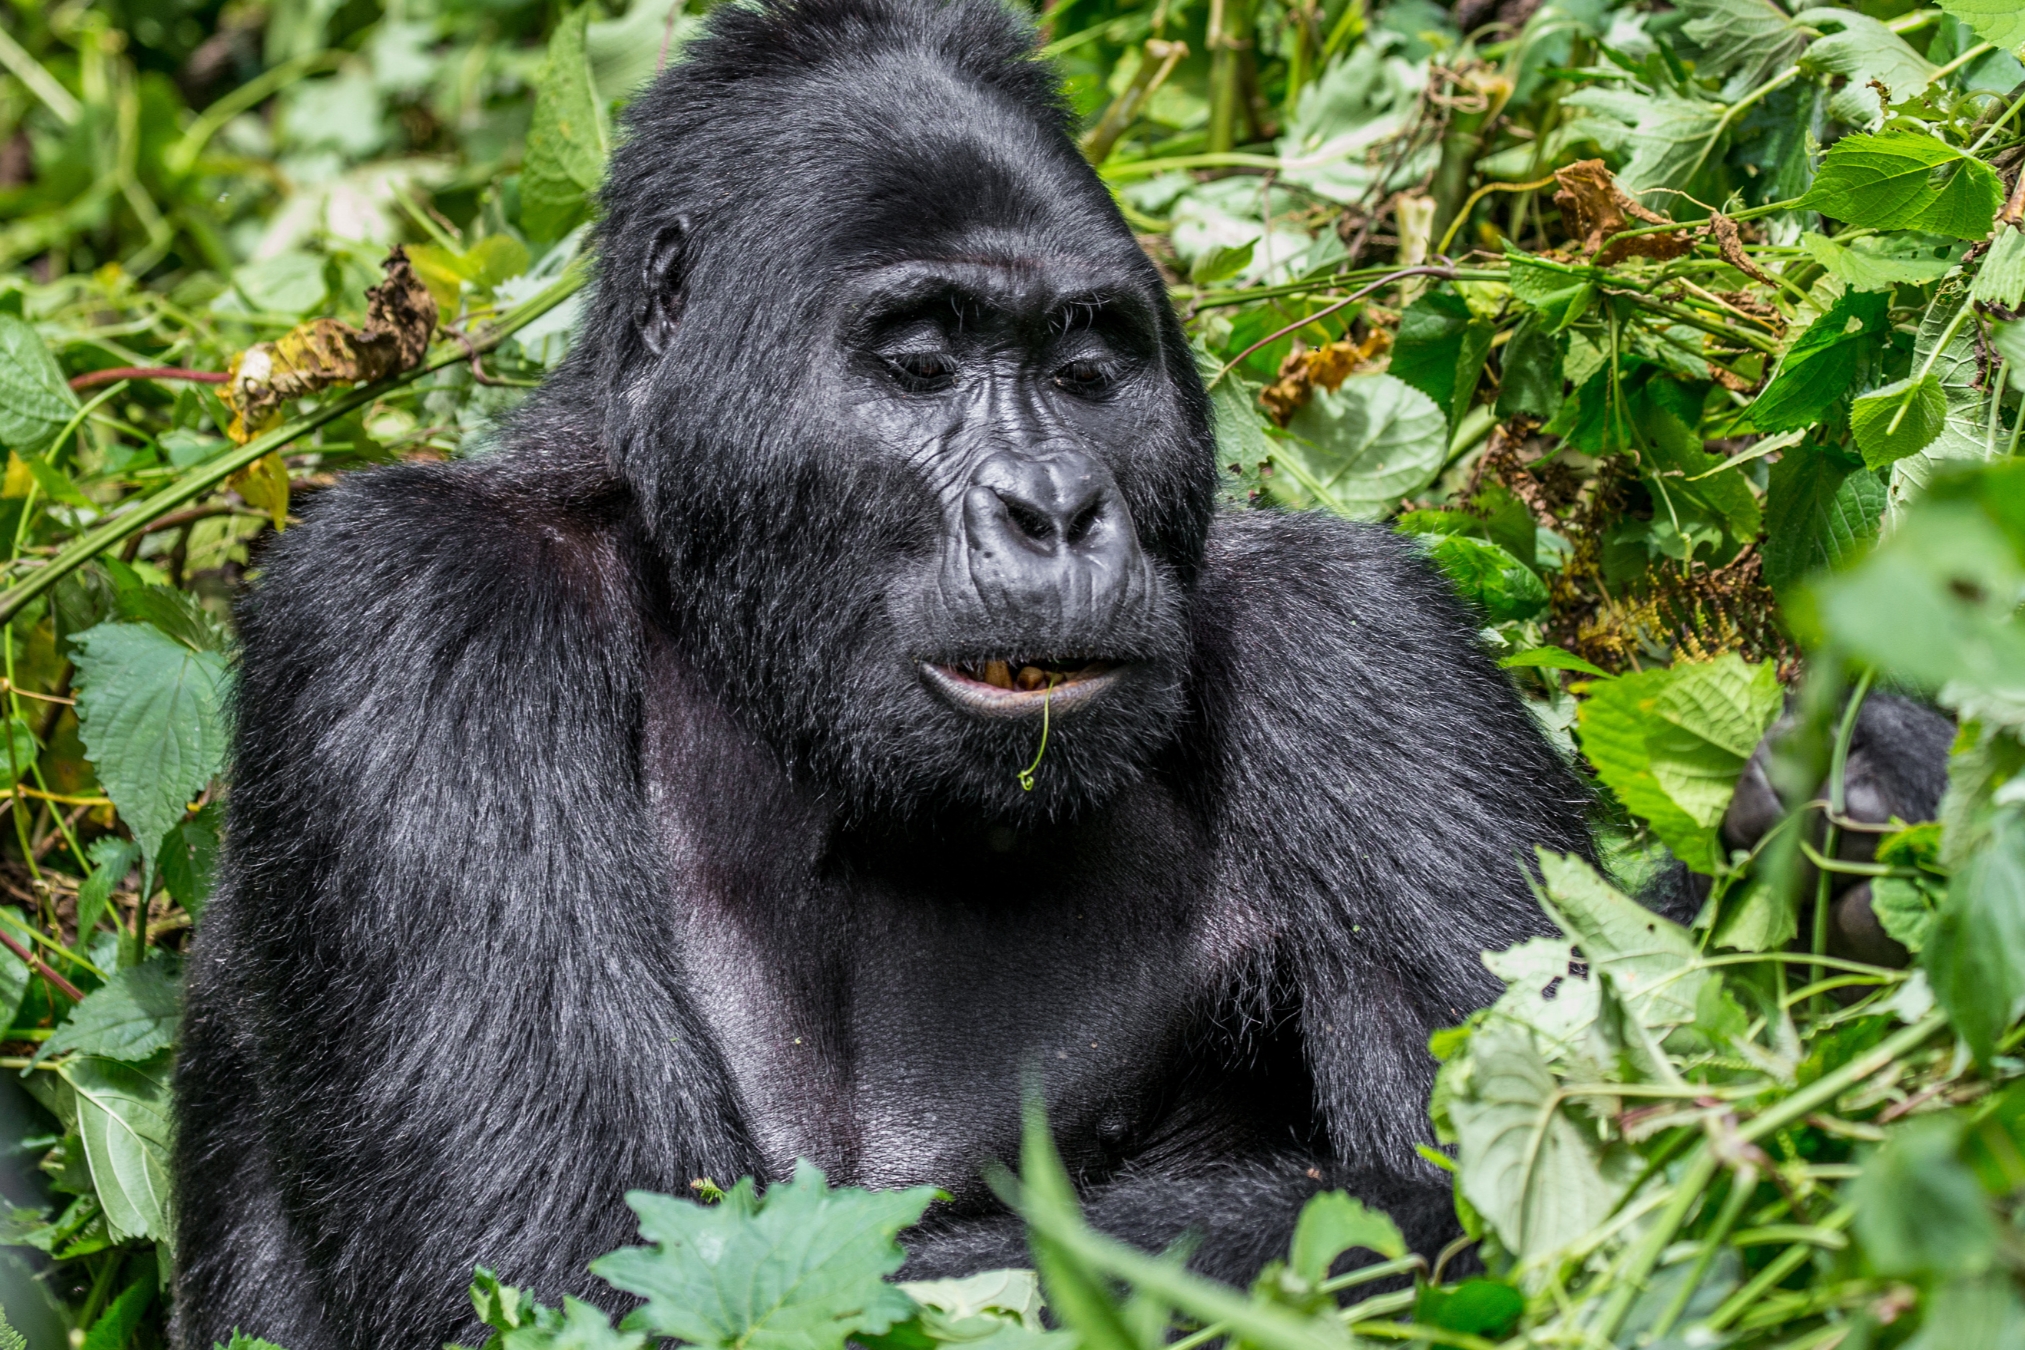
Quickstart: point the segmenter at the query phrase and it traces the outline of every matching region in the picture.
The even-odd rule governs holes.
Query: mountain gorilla
[[[1584,851],[1586,792],[1538,733],[1442,582],[1391,532],[1309,515],[1213,512],[1215,458],[1204,388],[1160,280],[1077,148],[1029,28],[988,0],[758,0],[719,7],[688,56],[636,102],[604,196],[599,281],[574,354],[480,458],[351,477],[276,544],[246,613],[228,868],[194,955],[179,1087],[177,1341],[198,1350],[240,1328],[296,1350],[433,1346],[469,1330],[463,1291],[475,1262],[550,1299],[587,1288],[586,1262],[632,1237],[628,1188],[686,1193],[693,1178],[780,1177],[805,1156],[842,1184],[938,1184],[954,1197],[908,1238],[916,1276],[1024,1263],[1022,1233],[978,1179],[982,1164],[1016,1156],[1023,1080],[1039,1067],[1051,1119],[1096,1223],[1152,1248],[1196,1230],[1199,1268],[1240,1279],[1281,1251],[1302,1202],[1339,1185],[1392,1212],[1423,1251],[1451,1233],[1448,1185],[1417,1155],[1433,1068],[1425,1040],[1497,993],[1478,955],[1542,930],[1520,863],[1534,845]]]

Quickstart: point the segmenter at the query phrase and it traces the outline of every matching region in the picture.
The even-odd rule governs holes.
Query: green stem
[[[2025,108],[2025,94],[2021,94],[2019,98],[2010,104],[1982,134],[1974,144],[1969,147],[1967,154],[1974,156],[1994,137],[2004,124],[2019,113],[2021,108]]]
[[[1802,1089],[1754,1118],[1739,1130],[1738,1137],[1742,1142],[1755,1142],[1799,1120],[1900,1056],[1914,1049],[1947,1024],[1945,1013],[1934,1012],[1874,1047],[1863,1055]]]
[[[1846,704],[1831,756],[1829,774],[1829,803],[1821,851],[1823,856],[1833,858],[1839,842],[1839,829],[1835,822],[1845,815],[1847,760],[1859,713],[1873,678],[1873,672],[1867,668],[1860,677]],[[1832,876],[1828,870],[1817,867],[1817,884],[1811,935],[1811,951],[1816,958],[1825,957],[1829,924],[1829,907]],[[1810,968],[1809,983],[1818,984],[1827,978],[1825,967],[1817,964]],[[1813,1011],[1822,1012],[1817,996]]]
[[[1637,1297],[1644,1292],[1647,1281],[1659,1259],[1711,1181],[1719,1164],[1712,1148],[1706,1140],[1698,1146],[1667,1205],[1633,1251],[1627,1265],[1613,1286],[1610,1298],[1592,1329],[1594,1343],[1609,1344]]]
[[[1757,1183],[1756,1169],[1747,1164],[1734,1169],[1731,1176],[1731,1188],[1713,1226],[1706,1236],[1694,1267],[1676,1291],[1650,1332],[1650,1341],[1662,1341],[1685,1309],[1755,1190]]]

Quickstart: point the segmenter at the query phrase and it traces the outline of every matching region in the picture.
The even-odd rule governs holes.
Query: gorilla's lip
[[[1042,664],[1010,661],[956,664],[922,661],[920,667],[925,683],[961,710],[992,718],[1039,716],[1045,706],[1050,715],[1065,713],[1095,701],[1124,678],[1127,666],[1121,662],[1099,661]],[[992,677],[1019,679],[1010,672],[1019,671],[1034,688],[1004,687]]]

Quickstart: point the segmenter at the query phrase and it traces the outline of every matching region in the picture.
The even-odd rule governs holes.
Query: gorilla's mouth
[[[924,680],[945,698],[965,710],[996,717],[1038,715],[1045,704],[1054,713],[1064,712],[1094,700],[1120,680],[1126,667],[1115,661],[1083,658],[1065,659],[998,659],[956,664],[921,662]]]

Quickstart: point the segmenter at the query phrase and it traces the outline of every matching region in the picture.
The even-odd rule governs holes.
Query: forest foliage
[[[2025,11],[2013,0],[1866,0],[1796,9],[1748,0],[1053,0],[1036,18],[1079,120],[1080,143],[1167,280],[1215,402],[1223,494],[1232,509],[1323,509],[1410,533],[1455,584],[1549,737],[1599,781],[1613,875],[1542,853],[1539,903],[1562,936],[1484,955],[1507,994],[1437,1037],[1430,1162],[1453,1173],[1465,1244],[1412,1254],[1388,1219],[1337,1193],[1307,1207],[1286,1258],[1238,1291],[1089,1230],[1037,1115],[1018,1169],[993,1183],[1029,1220],[1036,1271],[897,1285],[898,1236],[932,1196],[837,1189],[806,1165],[790,1183],[633,1198],[645,1245],[610,1254],[585,1276],[644,1300],[616,1326],[587,1302],[545,1308],[481,1268],[471,1292],[491,1350],[638,1350],[652,1340],[762,1350],[1208,1346],[1320,1350],[1383,1340],[1450,1346],[2006,1347],[2025,1343],[2025,458]],[[0,613],[9,822],[0,831],[0,1064],[10,1076],[0,1344],[156,1346],[170,1299],[169,1095],[181,958],[211,887],[226,796],[234,598],[306,497],[372,464],[469,455],[568,349],[599,182],[627,98],[693,35],[708,0],[271,0],[18,0],[0,13]],[[1853,708],[1882,689],[1931,698],[1960,721],[1941,819],[1868,827],[1843,813]],[[1746,758],[1785,713],[1773,776],[1793,811],[1755,850],[1732,849],[1719,828]],[[1655,920],[1626,897],[1668,853],[1708,880],[1709,903],[1686,928]],[[1860,890],[1908,965],[1875,966],[1827,953],[1827,914]]]

